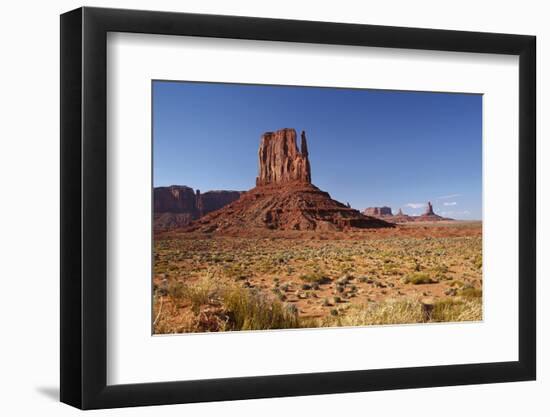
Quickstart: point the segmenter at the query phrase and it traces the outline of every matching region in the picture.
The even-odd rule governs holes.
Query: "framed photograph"
[[[535,37],[530,36],[226,16],[92,8],[83,8],[61,15],[61,402],[87,409],[533,380],[536,374],[535,259],[536,233],[535,148]]]

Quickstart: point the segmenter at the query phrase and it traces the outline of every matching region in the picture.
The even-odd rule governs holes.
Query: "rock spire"
[[[433,207],[430,201],[429,203],[428,201],[425,213],[422,215],[426,216],[431,215],[435,215],[434,210],[433,212]]]

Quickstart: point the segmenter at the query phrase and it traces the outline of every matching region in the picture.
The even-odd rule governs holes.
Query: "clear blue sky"
[[[257,154],[261,133],[287,127],[306,131],[312,171],[312,182],[338,200],[359,209],[371,206],[389,205],[396,211],[400,206],[406,214],[419,214],[428,200],[432,201],[436,212],[458,219],[481,219],[482,155],[482,95],[371,90],[153,81],[153,186],[186,185],[203,192],[214,189],[247,190],[254,186],[258,168]]]

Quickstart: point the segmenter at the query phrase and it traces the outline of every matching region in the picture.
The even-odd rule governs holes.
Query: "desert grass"
[[[232,315],[232,319],[229,330],[256,330],[297,328],[302,326],[300,326],[296,307],[291,304],[285,304],[277,300],[264,296],[259,293],[248,290],[235,286],[230,286],[223,295],[223,307]]]
[[[291,304],[282,303],[278,300],[255,291],[246,289],[208,274],[200,280],[191,284],[187,284],[179,282],[169,287],[167,293],[173,307],[189,305],[194,316],[183,325],[187,332],[205,331],[199,318],[204,312],[204,308],[213,307],[209,312],[218,319],[216,331],[283,329],[303,327],[299,321],[296,307]],[[159,311],[155,326],[155,333],[177,333],[177,329],[171,329],[167,320],[163,320],[162,311]]]
[[[315,284],[324,284],[328,283],[332,281],[325,273],[319,271],[315,271],[310,273],[301,275],[300,279],[308,283]]]
[[[466,291],[456,298],[446,298],[427,303],[420,299],[412,299],[400,300],[392,299],[381,302],[331,308],[328,316],[316,319],[300,317],[296,306],[262,294],[257,291],[244,288],[234,284],[215,280],[210,276],[192,285],[180,284],[173,286],[168,293],[173,303],[190,304],[193,315],[183,327],[186,332],[202,332],[206,330],[197,319],[203,307],[211,305],[218,307],[217,313],[224,317],[214,331],[258,330],[381,325],[407,324],[433,322],[447,322],[478,321],[482,320],[482,291]],[[155,333],[178,333],[178,328],[171,328],[166,320],[156,320]],[[344,301],[336,295],[333,299],[335,306]],[[426,316],[426,305],[430,306],[430,313]],[[325,298],[326,306],[330,305]],[[162,310],[157,315],[161,316]]]
[[[478,321],[482,320],[482,308],[481,297],[467,300],[444,299],[433,303],[433,310],[427,319],[425,312],[426,304],[418,300],[389,300],[384,302],[354,306],[343,314],[329,317],[319,321],[319,327],[335,327],[406,324],[433,322],[447,322]]]
[[[376,231],[346,239],[323,238],[319,236],[271,237],[184,236],[167,234],[154,240],[154,332],[158,334],[193,332],[279,329],[330,326],[355,326],[454,321],[477,321],[482,319],[482,241],[480,224],[450,224],[442,226],[415,225],[404,230]],[[424,306],[426,299],[431,299],[429,313]]]
[[[482,321],[482,301],[481,292],[478,296],[466,298],[452,299],[451,298],[438,301],[434,305],[434,309],[432,319],[435,322],[450,322],[473,321]]]
[[[407,276],[402,279],[402,283],[406,284],[410,283],[414,285],[425,284],[431,284],[439,282],[426,273],[415,273]]]
[[[357,305],[351,308],[343,314],[332,316],[321,321],[320,327],[330,327],[380,325],[395,324],[418,323],[424,322],[420,303],[409,300],[400,301],[395,300],[378,303]]]

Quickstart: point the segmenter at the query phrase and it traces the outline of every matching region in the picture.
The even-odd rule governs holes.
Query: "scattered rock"
[[[455,288],[448,288],[444,293],[445,295],[450,296],[456,296],[457,294],[457,289]]]

